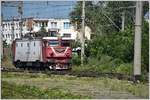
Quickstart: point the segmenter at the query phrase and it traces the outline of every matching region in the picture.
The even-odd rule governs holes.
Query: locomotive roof
[[[57,37],[43,37],[43,39],[48,39],[57,40],[59,38]]]
[[[20,39],[16,39],[16,41],[36,41],[34,40],[38,41],[36,40],[41,40],[41,38],[18,38]]]
[[[58,37],[43,37],[43,39],[54,40],[58,40]],[[71,40],[73,39],[61,37],[62,40]]]

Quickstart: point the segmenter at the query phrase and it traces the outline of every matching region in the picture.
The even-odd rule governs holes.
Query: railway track
[[[27,70],[22,69],[12,68],[1,68],[1,71],[4,72],[21,72],[36,73],[43,73],[49,75],[68,75],[80,77],[105,77],[112,78],[116,78],[120,80],[126,80],[135,82],[135,80],[133,76],[125,75],[126,74],[114,73],[102,73],[90,71],[86,72],[88,71],[83,71],[77,72],[79,71],[65,70],[60,70],[62,71],[58,70],[31,70],[31,69],[29,70],[25,69]],[[147,82],[148,82],[148,80],[144,80]]]

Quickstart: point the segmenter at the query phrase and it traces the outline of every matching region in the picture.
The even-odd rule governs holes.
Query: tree
[[[3,47],[5,48],[9,47],[9,46],[6,41],[7,40],[3,40]]]
[[[100,35],[111,34],[112,32],[116,32],[120,31],[121,27],[122,19],[121,20],[122,12],[125,12],[125,28],[132,27],[134,27],[135,11],[135,1],[100,1],[95,4],[91,1],[86,1],[85,4],[85,24],[90,27],[95,34]],[[81,28],[81,11],[82,3],[83,2],[79,1],[72,12],[70,13],[71,21],[74,25],[75,24],[77,23],[78,27],[78,29]],[[144,2],[144,11],[143,16],[148,10],[148,2]]]
[[[142,57],[142,68],[147,70],[148,73],[149,71],[149,26],[148,22],[144,21],[143,23],[142,30],[142,55],[141,53]]]
[[[40,30],[37,34],[38,37],[41,37],[48,36],[48,34],[45,28],[42,26]]]
[[[103,54],[119,59],[126,63],[133,62],[133,52],[134,45],[133,47],[134,41],[134,32],[135,6],[135,2],[133,1],[104,1],[102,2],[100,1],[95,4],[92,3],[92,1],[88,1],[84,4],[86,4],[85,9],[85,23],[93,30],[91,31],[97,35],[92,39],[93,40],[87,42],[88,44],[85,53],[88,57],[93,57],[97,59],[99,59]],[[143,17],[142,36],[142,70],[147,71],[149,71],[148,50],[149,44],[148,40],[149,35],[148,32],[149,28],[148,21],[147,23],[144,19],[144,15],[148,12],[148,2],[143,2]],[[70,15],[71,17],[72,23],[78,22],[78,28],[80,28],[81,20],[81,6],[82,2],[78,2],[74,10]],[[122,12],[125,12],[125,31],[122,32],[118,29],[121,28],[121,16]],[[118,26],[119,28],[115,27]]]

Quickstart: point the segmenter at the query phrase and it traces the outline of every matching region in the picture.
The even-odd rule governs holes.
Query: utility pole
[[[85,30],[85,0],[83,0],[82,3],[82,29],[81,42],[81,64],[83,67],[84,59],[84,46],[85,42],[84,38]]]
[[[122,14],[122,26],[121,31],[124,31],[125,27],[125,11],[123,11]]]
[[[134,44],[134,76],[135,80],[139,80],[138,79],[141,74],[141,41],[142,43],[141,34],[142,29],[141,31],[142,19],[142,9],[143,11],[142,6],[142,1],[137,1],[136,4],[136,12],[135,25],[135,29]]]
[[[20,18],[20,35],[21,37],[20,38],[24,37],[23,36],[22,32],[23,28],[22,30],[23,24],[22,16],[23,14],[23,1],[20,1],[18,7],[18,11]]]
[[[3,23],[2,22],[3,21],[3,15],[1,11],[1,20],[0,21],[1,25],[0,25],[0,51],[1,51],[0,53],[1,53],[1,58],[0,61],[1,61],[1,59],[3,58],[3,38],[2,38],[3,31],[2,30],[3,30]],[[0,7],[2,2],[0,2]],[[1,63],[1,62],[0,63]]]
[[[14,34],[14,18],[13,16],[12,23],[12,41],[15,39]]]

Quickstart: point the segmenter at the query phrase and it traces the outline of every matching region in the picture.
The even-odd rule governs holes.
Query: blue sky
[[[76,1],[24,1],[23,4],[23,17],[28,17],[45,18],[69,18],[69,14],[73,9],[76,3]],[[13,1],[10,3],[6,3],[2,4],[2,10],[3,18],[4,20],[8,19],[12,19],[12,17],[18,17],[19,15],[17,11],[18,11],[17,4],[18,6],[18,2],[17,1]]]

